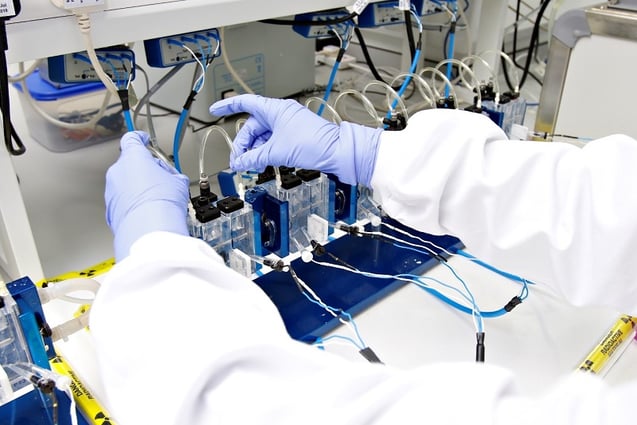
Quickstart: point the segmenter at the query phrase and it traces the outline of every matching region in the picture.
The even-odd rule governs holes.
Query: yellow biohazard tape
[[[107,272],[112,268],[115,263],[114,257],[104,261],[87,268],[83,270],[77,271],[72,271],[50,278],[46,278],[36,283],[36,286],[41,287],[46,284],[51,283],[59,282],[65,280],[73,278],[89,278],[97,276]]]
[[[66,361],[61,356],[57,356],[50,360],[50,365],[54,371],[71,379],[71,391],[75,400],[77,405],[86,419],[95,425],[116,425],[116,423],[110,416],[97,400],[82,383],[79,378]]]

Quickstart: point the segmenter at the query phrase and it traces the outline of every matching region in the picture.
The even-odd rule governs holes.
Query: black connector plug
[[[326,250],[324,246],[316,241],[315,240],[311,240],[312,252],[312,253],[318,255],[316,256],[321,256],[325,254]]]
[[[376,354],[370,347],[366,347],[358,352],[367,360],[371,363],[376,363],[383,364],[383,363]]]
[[[12,155],[20,155],[25,153],[26,149],[22,141],[16,131],[11,121],[9,94],[9,86],[6,53],[8,49],[8,41],[6,29],[6,21],[18,15],[21,10],[21,5],[19,0],[13,0],[0,3],[0,46],[2,50],[0,53],[0,108],[2,116],[3,135],[6,149]]]
[[[127,88],[123,88],[125,89],[118,89],[118,91],[117,91],[123,111],[130,111],[129,97],[129,93]]]
[[[288,268],[285,263],[281,259],[275,260],[268,258],[263,259],[263,264],[271,268],[275,271],[280,272],[287,272]]]
[[[522,299],[518,296],[514,296],[504,307],[504,310],[508,312],[509,312],[515,308],[518,305],[522,303]]]
[[[406,127],[407,123],[403,114],[397,113],[398,114],[392,114],[391,118],[386,117],[383,119],[383,123],[386,127],[386,130],[391,131],[398,131],[402,130]]]
[[[484,362],[485,360],[485,344],[484,346],[485,333],[483,332],[477,332],[476,335],[476,362]]]

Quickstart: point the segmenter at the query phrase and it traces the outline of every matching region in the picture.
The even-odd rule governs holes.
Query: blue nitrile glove
[[[342,182],[354,185],[358,183],[369,186],[374,169],[379,142],[382,129],[372,128],[356,124],[343,122],[339,126],[320,117],[294,100],[271,99],[255,95],[241,95],[217,102],[210,107],[210,113],[216,116],[245,112],[251,115],[236,136],[230,158],[230,167],[236,171],[254,170],[261,171],[268,165],[297,167],[318,170],[336,175]]]
[[[114,235],[114,246],[116,262],[124,259],[129,253],[131,245],[140,237],[154,231],[165,231],[188,235],[186,220],[189,197],[189,179],[184,175],[178,173],[173,167],[154,157],[145,146],[149,143],[149,134],[139,131],[125,133],[121,139],[121,153],[119,158],[108,170],[106,176],[105,201],[106,205],[106,220]]]

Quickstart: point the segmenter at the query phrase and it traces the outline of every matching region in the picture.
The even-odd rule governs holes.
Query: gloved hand
[[[229,164],[234,171],[252,170],[261,171],[268,165],[297,167],[318,170],[336,175],[342,182],[354,185],[358,183],[369,186],[374,169],[380,136],[382,130],[351,123],[334,124],[320,117],[294,100],[272,99],[254,95],[241,95],[217,102],[210,107],[210,113],[216,116],[245,112],[251,115],[235,138]]]
[[[147,133],[137,131],[124,134],[120,141],[121,153],[119,158],[108,170],[106,176],[105,201],[106,205],[106,220],[114,235],[114,245],[116,262],[128,256],[131,245],[141,236],[154,231],[165,231],[188,235],[186,220],[189,197],[189,179],[184,175],[178,174],[176,170],[159,159],[155,159],[145,146],[149,143],[149,137]]]

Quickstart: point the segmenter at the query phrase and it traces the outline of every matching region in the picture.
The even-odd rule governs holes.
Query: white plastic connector
[[[307,250],[303,250],[301,253],[301,258],[303,262],[308,263],[312,261],[313,257],[313,255],[311,251]]]
[[[51,329],[51,337],[54,342],[56,342],[60,340],[67,341],[69,336],[89,326],[89,315],[87,311],[79,316],[69,320]]]
[[[374,214],[370,214],[369,217],[371,226],[377,227],[380,226],[382,221],[380,217]]]
[[[72,278],[49,285],[46,287],[38,289],[38,295],[42,304],[45,304],[54,299],[61,299],[70,302],[82,304],[87,303],[91,303],[93,299],[85,299],[72,297],[68,294],[75,292],[90,292],[95,295],[99,289],[100,284],[97,280],[89,278]]]

